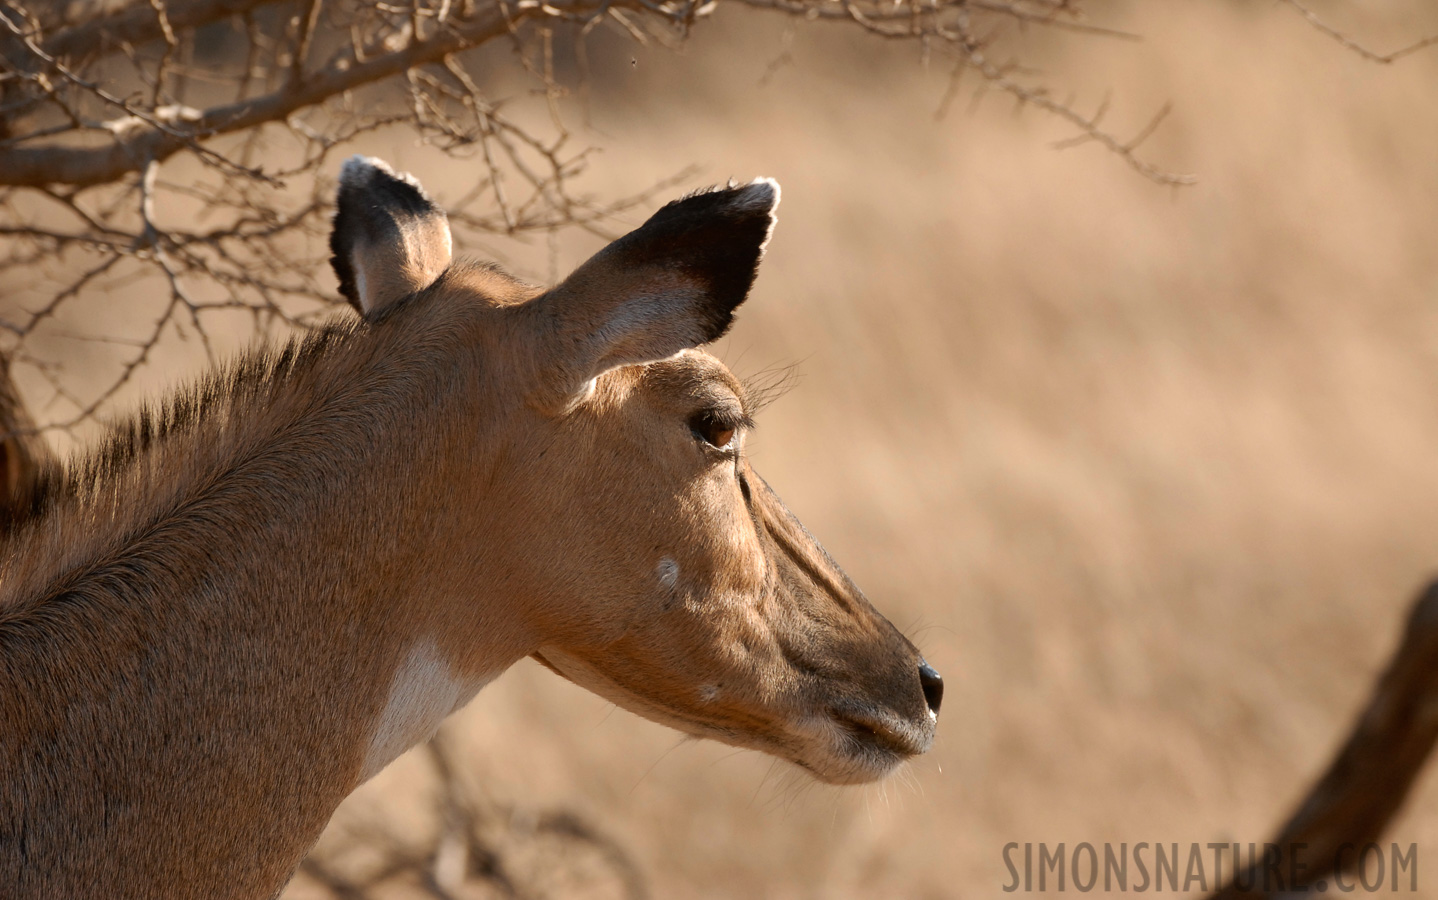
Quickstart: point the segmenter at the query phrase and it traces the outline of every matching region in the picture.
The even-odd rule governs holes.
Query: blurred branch
[[[1328,24],[1298,0],[1282,0],[1292,7],[1315,28],[1336,41],[1347,49],[1370,61],[1385,65],[1438,43],[1438,35],[1431,35],[1390,53],[1381,54],[1367,48],[1348,35]]]
[[[337,900],[359,900],[392,895],[388,892],[401,885],[414,895],[438,898],[473,896],[475,888],[487,889],[483,895],[516,898],[599,896],[645,900],[650,895],[641,869],[622,846],[567,809],[538,814],[482,802],[464,788],[441,735],[424,747],[425,756],[439,784],[433,814],[438,827],[427,839],[406,838],[388,832],[368,830],[353,835],[349,841],[315,852],[302,863],[296,881],[307,887],[318,887]],[[363,849],[366,857],[359,863],[343,861],[356,849]]]
[[[981,72],[984,78],[1022,103],[1035,106],[1071,124],[1081,132],[1078,136],[1058,143],[1060,149],[1090,142],[1098,143],[1121,159],[1138,173],[1159,184],[1183,187],[1197,183],[1196,176],[1165,171],[1140,158],[1135,151],[1151,136],[1170,111],[1170,106],[1164,105],[1134,137],[1125,142],[1100,126],[1109,106],[1106,101],[1093,116],[1084,116],[1069,105],[1052,100],[1046,90],[1027,87],[1014,81],[976,49],[970,58],[969,65]]]
[[[1421,592],[1410,613],[1403,639],[1342,750],[1297,810],[1271,842],[1278,872],[1292,872],[1287,854],[1301,844],[1304,849],[1303,884],[1289,884],[1285,890],[1264,890],[1261,861],[1214,896],[1213,900],[1285,896],[1346,871],[1359,862],[1358,850],[1378,839],[1398,812],[1438,741],[1438,584],[1437,580]]]
[[[59,58],[91,59],[107,47],[116,48],[126,44],[137,45],[162,37],[161,19],[147,2],[120,8],[92,18],[83,24],[58,30],[43,43],[46,54]],[[260,6],[277,2],[277,0],[193,0],[189,3],[177,4],[173,10],[165,7],[170,28],[186,30],[200,27],[248,12]]]
[[[915,41],[927,47],[936,42],[951,49],[958,56],[949,90],[940,109],[941,116],[954,95],[963,71],[977,71],[988,85],[1016,99],[1021,104],[1033,106],[1079,129],[1079,137],[1064,144],[1095,142],[1116,155],[1137,172],[1158,184],[1182,186],[1196,183],[1196,176],[1169,172],[1138,157],[1137,149],[1169,111],[1165,106],[1135,138],[1125,141],[1103,128],[1101,122],[1106,106],[1095,116],[1085,116],[1068,103],[1055,100],[1046,86],[1022,83],[1013,77],[1014,67],[994,64],[987,51],[991,42],[978,38],[973,19],[979,12],[1025,24],[1125,40],[1139,40],[1139,35],[1080,22],[1078,5],[1070,2],[966,2],[962,0],[926,5],[914,0],[901,0],[897,3],[842,0],[830,3],[815,3],[810,0],[735,0],[750,7],[777,11],[807,20],[846,22],[882,39]]]

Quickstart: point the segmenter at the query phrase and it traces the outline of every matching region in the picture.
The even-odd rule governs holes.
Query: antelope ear
[[[415,179],[406,173],[397,173],[384,162],[372,157],[352,156],[341,166],[336,212],[330,244],[333,255],[331,262],[338,279],[340,292],[362,315],[372,320],[400,300],[430,286],[448,268],[452,255],[452,240],[446,214],[433,203]]]
[[[762,177],[747,185],[699,192],[667,204],[640,227],[610,244],[572,273],[560,285],[528,305],[541,320],[545,374],[534,398],[537,406],[555,413],[567,412],[587,396],[597,376],[613,368],[659,360],[719,338],[729,329],[735,309],[746,299],[774,225],[780,190],[776,181]]]

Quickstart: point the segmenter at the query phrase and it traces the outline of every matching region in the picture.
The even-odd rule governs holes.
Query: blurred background
[[[1197,177],[1192,186],[1159,185],[1096,143],[1058,150],[1074,128],[1010,97],[963,83],[949,104],[950,67],[926,64],[919,46],[723,4],[676,49],[596,30],[583,69],[556,52],[568,129],[600,149],[579,183],[608,197],[632,194],[680,172],[668,196],[728,178],[775,177],[784,187],[778,229],[738,327],[712,350],[743,376],[793,365],[796,385],[764,411],[750,446],[756,466],[875,602],[944,674],[948,692],[934,750],[880,786],[822,787],[758,754],[683,739],[523,662],[444,726],[449,757],[476,797],[519,818],[568,809],[627,849],[655,897],[934,898],[996,896],[1007,882],[1004,843],[1266,841],[1332,757],[1395,643],[1412,593],[1438,569],[1438,107],[1438,47],[1383,66],[1346,49],[1281,2],[1111,2],[1089,4],[1089,21],[1143,37],[1075,39],[1039,29],[1014,34],[1013,53],[1065,98],[1090,111],[1111,95],[1104,126],[1120,137],[1137,134],[1166,103],[1172,110],[1141,149],[1156,167]],[[418,835],[431,828],[435,773],[423,749],[402,759],[347,801],[319,849],[336,853],[366,829]],[[475,170],[396,128],[358,136],[352,147],[415,173],[444,205],[473,189]],[[1438,30],[1438,9],[1422,3],[1330,3],[1313,6],[1372,48],[1393,49]],[[568,231],[467,246],[538,282],[561,276],[604,243],[598,236]],[[178,342],[122,392],[119,403],[183,379],[205,364],[195,342]],[[1438,786],[1422,779],[1390,838],[1438,848]],[[497,54],[486,84],[514,82],[518,117],[546,115]],[[113,378],[106,348],[70,354],[73,377]],[[58,414],[52,384],[16,374],[39,419]],[[623,212],[615,232],[638,224],[662,200]],[[543,888],[553,896],[589,896],[579,882]],[[226,347],[249,339],[241,322]]]

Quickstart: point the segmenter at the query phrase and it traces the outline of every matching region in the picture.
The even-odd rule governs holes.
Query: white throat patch
[[[473,683],[463,683],[455,678],[447,662],[432,639],[425,639],[414,645],[394,676],[386,704],[378,719],[367,749],[360,781],[367,781],[408,749],[432,737],[447,716],[469,702],[498,673],[491,673]]]

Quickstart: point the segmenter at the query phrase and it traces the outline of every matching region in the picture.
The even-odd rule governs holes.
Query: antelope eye
[[[713,411],[706,411],[695,414],[689,421],[690,429],[695,436],[716,449],[729,449],[734,437],[739,423],[727,421]]]

